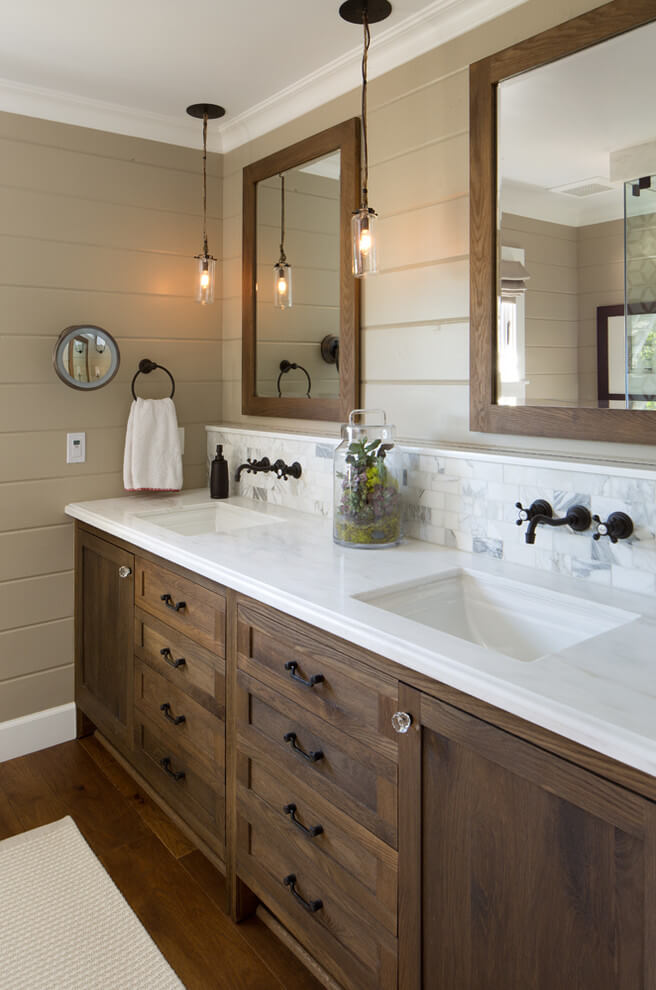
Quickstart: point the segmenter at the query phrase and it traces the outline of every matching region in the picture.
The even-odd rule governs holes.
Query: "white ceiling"
[[[616,38],[501,83],[499,109],[499,149],[503,204],[506,211],[577,226],[623,217],[623,182],[610,183],[611,153],[656,140],[656,124],[651,101],[656,88],[656,21]],[[559,187],[596,181],[616,186],[612,191],[579,198],[556,191]],[[643,162],[644,171],[656,172],[656,158],[649,169]]]
[[[198,145],[198,123],[185,116],[186,105],[197,102],[216,102],[226,107],[226,118],[211,127],[207,144],[215,151],[227,151],[359,85],[362,29],[339,18],[339,0],[208,0],[192,3],[175,0],[55,0],[4,0],[0,42],[0,109],[194,147]],[[372,27],[370,79],[513,7],[522,0],[391,0],[393,9],[389,19]]]

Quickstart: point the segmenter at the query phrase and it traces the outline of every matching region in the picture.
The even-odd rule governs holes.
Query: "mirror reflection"
[[[498,284],[497,403],[511,405],[656,409],[656,127],[645,102],[656,80],[653,58],[656,24],[652,23],[580,52],[501,82],[498,87]]]
[[[257,260],[256,343],[256,395],[266,397],[338,398],[340,393],[339,365],[340,299],[340,190],[341,156],[338,150],[257,182],[256,199],[256,256]]]
[[[58,339],[53,358],[55,370],[61,380],[71,387],[83,390],[95,389],[104,386],[113,378],[118,369],[120,358],[118,347],[112,336],[100,327],[80,325],[66,328]]]

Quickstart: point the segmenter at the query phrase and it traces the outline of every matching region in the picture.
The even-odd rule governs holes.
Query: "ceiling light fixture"
[[[376,273],[377,267],[375,229],[376,212],[368,205],[368,151],[367,128],[367,71],[368,53],[371,39],[369,25],[386,19],[391,12],[392,8],[388,0],[347,0],[339,7],[339,14],[345,20],[351,23],[362,23],[364,32],[364,42],[362,62],[362,79],[361,124],[363,154],[361,164],[361,200],[360,207],[352,216],[353,273],[357,278]]]
[[[207,172],[206,168],[207,150],[207,124],[209,119],[216,119],[225,115],[225,109],[218,105],[206,103],[201,103],[188,106],[186,112],[192,117],[203,120],[203,244],[202,253],[195,256],[198,263],[198,278],[196,296],[196,301],[202,304],[212,303],[214,299],[215,271],[216,259],[208,252],[207,229]]]
[[[292,308],[292,272],[291,267],[288,263],[284,249],[285,229],[285,176],[280,173],[281,187],[281,222],[280,245],[280,254],[278,262],[274,266],[273,272],[274,278],[274,306],[281,309]]]

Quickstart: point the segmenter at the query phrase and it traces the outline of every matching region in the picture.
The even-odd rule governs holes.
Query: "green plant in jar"
[[[366,435],[349,443],[344,463],[344,471],[337,474],[342,484],[335,520],[335,538],[341,543],[364,546],[397,543],[401,535],[401,507],[398,481],[387,467],[386,455],[395,445],[376,439],[371,442]]]

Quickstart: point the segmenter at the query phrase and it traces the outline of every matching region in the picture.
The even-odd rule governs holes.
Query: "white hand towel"
[[[172,399],[147,399],[137,398],[132,404],[127,425],[124,460],[124,488],[129,491],[179,491],[182,487],[182,461],[176,411]]]

